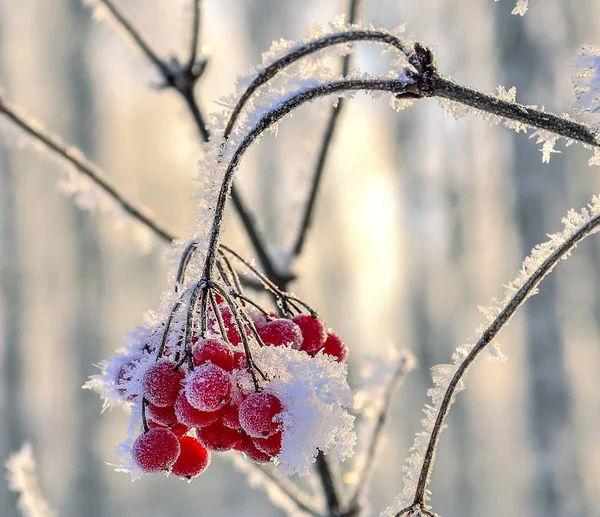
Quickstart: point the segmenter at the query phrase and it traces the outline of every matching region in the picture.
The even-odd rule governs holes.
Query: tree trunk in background
[[[571,387],[565,370],[563,344],[556,307],[556,278],[552,275],[544,281],[540,295],[529,301],[525,307],[527,338],[527,370],[530,438],[532,442],[534,463],[531,500],[535,514],[541,517],[583,516],[581,507],[566,504],[567,500],[581,502],[581,487],[578,471],[578,454],[576,441],[567,439],[572,430]],[[558,221],[563,215],[565,180],[564,161],[557,157],[548,165],[542,164],[538,147],[532,141],[515,134],[513,139],[512,171],[514,175],[515,213],[523,254],[528,254],[532,247],[545,240],[550,228],[556,228]],[[497,22],[500,27],[497,42],[503,66],[503,83],[508,87],[516,84],[519,101],[525,104],[535,101],[541,104],[552,102],[552,93],[544,99],[539,96],[555,89],[553,75],[548,68],[553,59],[552,48],[544,47],[530,35],[525,19],[510,17],[506,9],[497,9]]]
[[[90,375],[91,368],[101,357],[101,336],[104,328],[103,297],[103,260],[101,235],[98,230],[98,218],[72,205],[73,238],[77,241],[74,277],[75,303],[73,316],[72,341],[75,345],[72,351],[72,362],[78,383],[83,384]],[[100,414],[95,395],[89,391],[78,390],[75,396],[77,408],[77,424],[73,430],[72,440],[75,462],[71,493],[73,497],[69,501],[65,516],[78,517],[100,517],[105,515],[106,497],[103,475],[106,468],[98,454],[96,444],[99,440]],[[68,75],[66,96],[72,100],[69,107],[72,111],[71,134],[65,136],[70,141],[76,141],[87,156],[94,156],[95,138],[94,96],[87,61],[88,37],[91,24],[89,13],[79,0],[71,0],[64,16],[65,31],[73,35],[66,60]]]

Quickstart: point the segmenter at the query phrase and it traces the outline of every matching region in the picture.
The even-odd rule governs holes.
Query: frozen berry
[[[271,456],[276,456],[281,452],[282,442],[282,434],[283,433],[279,432],[267,438],[254,438],[253,441],[254,445],[261,451]]]
[[[210,425],[216,421],[219,417],[219,412],[207,412],[199,410],[190,405],[184,392],[182,392],[178,397],[175,406],[175,413],[178,421],[190,427],[205,427]]]
[[[148,368],[143,377],[142,384],[143,393],[147,400],[154,405],[162,407],[174,405],[181,387],[181,382],[184,377],[184,373],[180,370],[174,371],[175,363],[165,359],[158,361]]]
[[[132,451],[133,457],[137,465],[143,470],[147,472],[157,472],[166,470],[173,466],[177,459],[180,452],[180,446],[178,438],[170,430],[162,428],[155,428],[150,430],[146,433],[138,437],[134,443]]]
[[[209,451],[197,440],[190,436],[186,436],[180,439],[180,454],[172,468],[172,473],[180,477],[190,479],[199,475],[206,470],[211,461],[211,456]]]
[[[246,369],[247,365],[247,359],[245,353],[241,352],[238,352],[234,353],[234,369]]]
[[[159,407],[152,404],[148,404],[146,408],[147,416],[152,420],[157,423],[168,426],[176,423],[177,419],[175,414],[175,410],[174,406]]]
[[[327,336],[327,329],[321,320],[310,315],[299,315],[294,317],[292,321],[299,326],[303,337],[303,341],[300,350],[302,350],[313,356],[324,346]]]
[[[258,449],[254,443],[252,439],[248,438],[243,442],[243,451],[248,457],[248,458],[257,463],[266,463],[270,461],[271,457],[270,455]]]
[[[224,426],[221,421],[217,420],[214,424],[197,430],[198,439],[208,448],[215,451],[223,451],[232,449],[242,438],[242,432]]]
[[[232,371],[234,366],[234,356],[232,352],[224,341],[213,339],[206,339],[197,343],[194,348],[193,353],[193,361],[196,366],[201,365],[209,361],[227,371]]]
[[[285,319],[277,319],[269,322],[258,329],[258,333],[265,344],[271,346],[275,346],[288,345],[295,349],[299,349],[302,343],[302,334],[300,328],[292,321]]]
[[[336,357],[338,362],[342,362],[346,360],[349,354],[349,350],[347,346],[340,336],[332,332],[329,332],[323,349],[324,353],[332,356]]]
[[[228,306],[221,306],[221,315],[223,323],[225,327],[226,332],[228,341],[234,346],[238,346],[242,343],[242,339],[237,325],[233,316],[231,310]]]
[[[226,427],[233,429],[240,429],[239,410],[239,406],[233,405],[229,405],[224,407],[221,411],[221,419],[223,423]]]
[[[281,428],[281,423],[273,419],[280,414],[283,408],[280,400],[274,395],[266,393],[253,393],[240,404],[239,411],[240,424],[242,428],[249,436],[253,437],[266,438],[278,432]]]
[[[221,368],[210,363],[205,363],[196,369],[190,374],[186,388],[186,394],[188,402],[194,407],[202,411],[217,411],[228,403],[230,399],[232,387],[232,379],[230,375]]]

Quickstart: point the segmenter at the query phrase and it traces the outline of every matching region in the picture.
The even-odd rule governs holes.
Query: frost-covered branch
[[[38,481],[36,469],[37,465],[34,457],[31,445],[26,442],[18,452],[12,454],[5,463],[6,471],[6,478],[9,489],[19,494],[18,507],[23,517],[55,517],[55,513],[51,509],[41,492]]]
[[[432,515],[426,507],[427,489],[440,435],[445,426],[444,422],[457,393],[464,388],[464,377],[470,367],[483,350],[491,344],[499,332],[509,321],[522,304],[531,296],[537,293],[537,287],[546,275],[550,273],[560,260],[568,257],[573,250],[583,239],[597,232],[600,225],[600,196],[595,196],[588,210],[584,209],[579,213],[571,210],[563,220],[565,228],[562,232],[550,236],[549,241],[536,247],[525,261],[516,279],[508,285],[504,300],[497,306],[485,310],[489,325],[478,329],[479,339],[475,345],[465,345],[458,348],[453,357],[456,365],[439,365],[433,369],[435,387],[429,393],[433,401],[433,406],[426,406],[425,432],[419,433],[411,450],[412,454],[405,467],[405,484],[402,492],[392,506],[381,515],[399,517],[403,515]],[[420,471],[417,479],[415,475],[420,464]]]
[[[57,137],[44,130],[40,124],[24,115],[0,95],[0,114],[4,116],[35,141],[51,152],[54,156],[73,167],[97,186],[107,195],[101,201],[105,210],[118,206],[121,210],[153,232],[157,237],[169,244],[175,239],[175,235],[152,217],[152,211],[148,208],[134,202],[127,198],[120,190],[99,167],[87,159],[81,151],[64,143]],[[69,190],[78,195],[77,187],[70,186]]]
[[[409,372],[413,370],[416,364],[416,360],[412,353],[407,350],[397,351],[393,349],[391,355],[387,355],[381,358],[381,365],[372,367],[369,377],[378,386],[374,389],[368,386],[365,391],[361,390],[355,395],[355,407],[358,397],[363,398],[371,396],[374,407],[364,408],[364,412],[373,413],[373,425],[368,438],[365,449],[358,461],[363,461],[356,476],[356,485],[348,506],[350,512],[358,512],[364,498],[367,485],[372,475],[379,446],[387,420],[392,398],[394,394],[402,383]],[[366,402],[358,400],[362,405]],[[365,393],[369,390],[373,393]]]

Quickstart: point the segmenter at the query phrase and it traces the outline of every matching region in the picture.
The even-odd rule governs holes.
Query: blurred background
[[[391,344],[412,349],[420,365],[396,395],[371,493],[373,516],[386,507],[401,488],[401,466],[420,424],[433,364],[448,363],[455,347],[472,339],[483,318],[476,309],[501,294],[531,248],[557,229],[568,208],[581,208],[600,190],[598,170],[587,166],[589,152],[575,145],[543,164],[535,141],[472,116],[457,121],[447,119],[435,101],[424,101],[398,114],[389,108],[387,101],[360,96],[346,105],[327,168],[313,228],[295,270],[299,278],[292,288],[317,309],[351,346],[350,380],[356,388],[367,357]],[[116,410],[101,415],[98,395],[80,389],[99,361],[110,355],[166,288],[164,246],[143,255],[126,225],[119,232],[106,218],[80,211],[55,188],[62,166],[11,136],[8,123],[0,120],[0,459],[30,439],[40,465],[40,485],[61,517],[206,516],[282,516],[228,461],[216,454],[209,471],[191,484],[152,475],[134,483],[105,464],[116,460],[113,448],[125,435],[127,416]],[[443,434],[431,485],[434,509],[446,517],[526,515],[550,517],[600,516],[600,243],[592,237],[550,277],[499,338],[510,361],[504,364],[483,359],[472,369]],[[96,161],[128,195],[152,207],[160,219],[182,236],[189,230],[195,211],[196,176],[203,152],[185,107],[175,93],[148,88],[160,78],[138,51],[107,24],[94,22],[79,0],[0,0],[0,84],[7,98]],[[498,85],[515,86],[521,103],[542,105],[554,113],[569,112],[573,102],[571,61],[583,44],[600,45],[600,3],[594,0],[532,0],[526,17],[510,16],[514,0],[363,0],[362,21],[389,28],[406,23],[408,34],[434,47],[441,71],[464,83],[493,93]],[[274,39],[302,39],[309,25],[328,22],[347,9],[347,0],[205,0],[202,36],[211,63],[198,87],[205,114],[217,110],[219,97],[234,90],[235,78],[257,64]],[[303,108],[251,151],[240,170],[239,184],[274,254],[281,255],[292,241],[330,103],[325,101]],[[191,0],[122,0],[118,1],[163,57],[188,48]],[[361,45],[355,63],[365,70],[384,73],[390,62],[378,46]],[[236,215],[229,218],[226,243],[252,254]],[[0,516],[16,517],[15,496],[0,482]]]

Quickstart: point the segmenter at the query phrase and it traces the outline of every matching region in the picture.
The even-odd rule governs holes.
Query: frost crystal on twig
[[[12,454],[5,463],[6,471],[6,477],[9,489],[19,494],[18,507],[23,517],[55,517],[56,514],[52,511],[42,494],[39,485],[36,471],[37,467],[32,448],[29,443],[25,443],[19,451]]]
[[[585,111],[598,113],[600,110],[600,47],[584,46],[574,61],[574,67],[578,69],[578,73],[573,77],[573,81],[576,100],[574,107],[575,111],[580,113]]]

